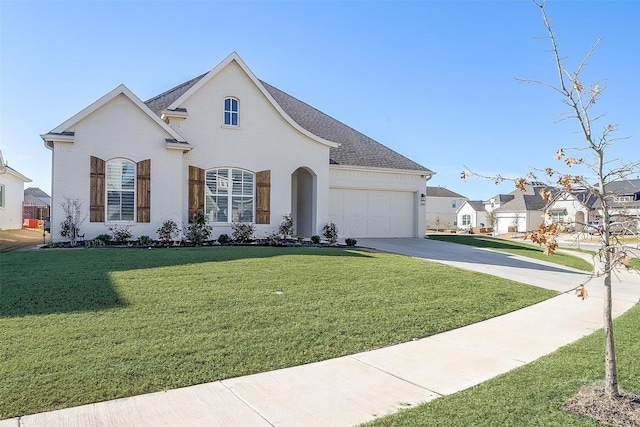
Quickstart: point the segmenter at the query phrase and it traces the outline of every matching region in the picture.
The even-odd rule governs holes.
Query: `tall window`
[[[457,205],[457,201],[456,200],[452,200],[451,206],[455,209]]]
[[[471,224],[471,215],[467,214],[463,214],[465,215],[462,215],[462,226],[466,226]]]
[[[250,172],[238,169],[234,169],[221,168],[207,171],[205,177],[205,215],[208,221],[221,223],[236,222],[253,222],[254,212],[254,174]]]
[[[224,125],[231,126],[239,126],[239,102],[237,99],[229,97],[230,98],[225,98],[224,103]]]
[[[0,184],[0,208],[4,208],[5,206],[5,186],[2,184]]]
[[[135,197],[135,186],[136,170],[135,163],[124,159],[117,159],[107,162],[106,172],[107,210],[107,221],[134,221]]]

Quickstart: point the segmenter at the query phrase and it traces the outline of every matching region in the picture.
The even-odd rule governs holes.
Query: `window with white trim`
[[[239,169],[227,168],[219,168],[206,171],[205,178],[205,216],[208,221],[220,223],[241,222],[254,222],[254,198],[255,176],[252,172]]]
[[[135,195],[136,167],[135,163],[125,159],[115,159],[107,162],[106,167],[106,171],[107,213],[106,217],[107,221],[135,221]]]
[[[451,206],[454,210],[457,206],[457,202],[456,200],[452,200]]]
[[[0,208],[4,208],[5,206],[5,186],[4,184],[0,184]]]
[[[462,226],[466,226],[471,224],[471,215],[469,214],[465,214],[463,215],[462,216]]]
[[[239,103],[238,99],[232,97],[224,98],[224,125],[229,126],[239,126]]]
[[[564,221],[565,214],[564,211],[560,211],[556,212],[551,212],[551,218],[553,223],[563,223]]]

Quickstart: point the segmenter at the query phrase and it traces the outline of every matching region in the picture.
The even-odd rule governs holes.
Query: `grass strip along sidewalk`
[[[582,385],[596,385],[601,383],[604,377],[604,334],[601,330],[531,363],[466,390],[437,399],[412,409],[407,409],[367,424],[368,427],[415,427],[444,425],[452,427],[487,426],[575,426],[593,427],[597,424],[593,419],[566,412],[559,408],[563,403],[577,393]],[[637,305],[614,321],[619,378],[619,385],[629,393],[640,393],[640,321],[640,305]]]
[[[328,359],[432,335],[516,310],[554,296],[554,292],[493,277],[398,255],[334,248],[213,247],[168,249],[95,249],[43,250],[0,254],[0,419],[212,381]]]

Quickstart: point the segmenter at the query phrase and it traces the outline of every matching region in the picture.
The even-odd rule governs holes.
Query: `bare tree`
[[[533,1],[541,13],[557,71],[557,80],[554,84],[532,79],[516,79],[521,82],[539,84],[559,94],[567,109],[560,120],[574,120],[577,124],[583,145],[571,148],[559,148],[555,154],[556,160],[561,161],[570,173],[562,172],[555,168],[546,168],[540,171],[546,176],[547,181],[551,181],[560,187],[561,191],[570,192],[577,190],[583,191],[598,198],[602,217],[602,227],[600,231],[600,248],[594,261],[598,261],[590,278],[575,288],[576,294],[584,299],[588,295],[585,284],[595,278],[603,278],[604,294],[603,314],[605,338],[605,373],[604,392],[607,397],[614,398],[621,396],[618,385],[612,314],[612,276],[616,268],[623,267],[629,269],[630,249],[612,233],[610,222],[613,201],[616,195],[607,189],[607,184],[613,181],[626,179],[640,169],[640,161],[626,162],[617,159],[611,160],[606,158],[607,151],[613,143],[627,139],[613,137],[618,126],[611,124],[604,125],[599,132],[593,130],[594,124],[605,115],[591,113],[605,87],[606,81],[600,80],[586,87],[581,80],[581,73],[601,40],[596,41],[573,72],[567,69],[546,13],[544,2]],[[545,247],[545,254],[552,254],[557,248],[556,237],[562,229],[562,224],[544,222],[535,230],[528,231],[525,237]],[[538,180],[534,172],[529,172],[524,178],[487,177],[498,183],[511,179],[523,192],[527,180]],[[541,190],[540,195],[549,205],[554,194],[548,190]],[[464,180],[469,175],[480,176],[465,167],[461,176]],[[574,152],[585,155],[574,157]],[[575,173],[579,169],[586,173]]]
[[[82,202],[76,198],[65,197],[60,205],[64,213],[65,219],[61,224],[61,228],[60,232],[61,236],[69,239],[71,246],[76,246],[81,224],[86,220],[86,213],[84,212]]]

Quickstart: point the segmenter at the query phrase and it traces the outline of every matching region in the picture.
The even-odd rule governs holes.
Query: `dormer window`
[[[235,98],[229,97],[224,99],[224,126],[239,126],[239,101]]]

